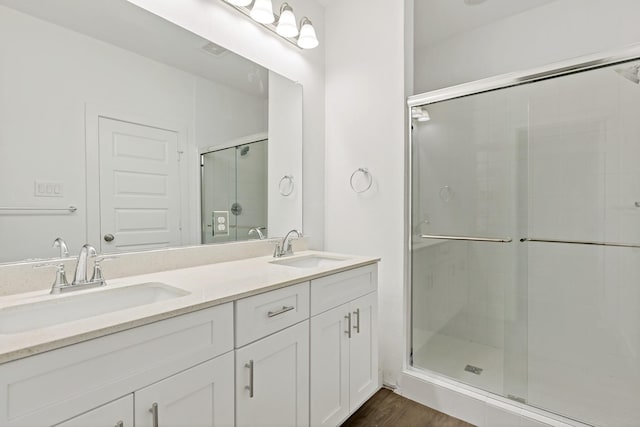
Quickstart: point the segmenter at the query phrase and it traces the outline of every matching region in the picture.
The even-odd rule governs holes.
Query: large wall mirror
[[[58,256],[51,244],[57,236],[64,238],[73,256],[86,241],[103,253],[123,252],[281,236],[292,228],[302,229],[302,86],[123,0],[0,0],[0,263]]]

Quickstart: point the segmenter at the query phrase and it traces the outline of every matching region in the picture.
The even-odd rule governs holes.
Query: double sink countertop
[[[292,256],[280,258],[265,256],[121,278],[111,280],[107,277],[107,286],[52,295],[46,290],[12,295],[0,298],[0,364],[47,351],[214,306],[347,270],[376,263],[380,258],[355,256],[315,251],[301,251]],[[145,292],[159,301],[139,304],[132,300],[129,308],[117,308],[110,312],[109,297],[114,301],[129,298],[133,299]],[[97,314],[74,314],[69,312],[69,306],[75,310],[92,309],[91,304],[96,305]],[[50,324],[47,318],[33,318],[43,314],[37,312],[43,308],[44,312],[55,313]],[[136,286],[140,292],[127,293],[132,290],[132,285]],[[29,327],[25,323],[42,326]]]

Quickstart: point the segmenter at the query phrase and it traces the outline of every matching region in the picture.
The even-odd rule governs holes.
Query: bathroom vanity
[[[260,257],[117,279],[104,288],[53,296],[39,292],[0,298],[0,398],[0,425],[5,426],[210,426],[336,426],[342,422],[380,387],[377,342],[377,259],[308,251],[286,258]],[[56,305],[70,317],[52,317],[49,324],[36,321],[11,328],[17,318],[55,312]],[[130,305],[108,310],[114,292]]]

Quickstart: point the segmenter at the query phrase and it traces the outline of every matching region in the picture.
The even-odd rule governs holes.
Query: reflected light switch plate
[[[34,195],[37,197],[64,197],[64,185],[62,182],[44,181],[40,181],[36,180],[34,183]]]

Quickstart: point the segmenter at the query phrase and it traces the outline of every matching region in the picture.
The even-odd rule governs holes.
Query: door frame
[[[100,254],[102,241],[101,230],[100,186],[100,172],[99,119],[103,118],[151,127],[177,133],[179,160],[179,167],[180,209],[179,213],[180,223],[180,236],[183,245],[191,240],[192,222],[184,213],[191,211],[197,212],[196,225],[200,222],[200,213],[190,209],[192,197],[189,184],[194,181],[189,175],[190,165],[192,158],[188,143],[189,139],[189,127],[185,124],[170,118],[138,113],[120,107],[86,103],[85,108],[85,168],[86,190],[86,228],[87,242],[95,247]],[[194,189],[194,194],[199,193],[199,183]]]

